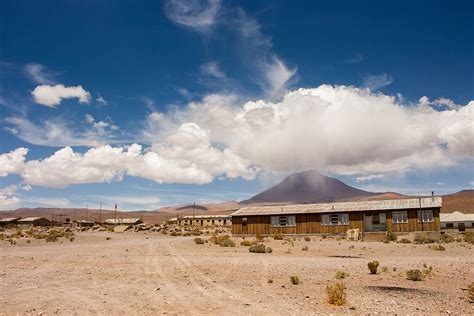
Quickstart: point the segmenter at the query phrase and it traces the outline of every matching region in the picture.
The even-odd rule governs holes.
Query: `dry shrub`
[[[338,279],[343,279],[349,276],[349,274],[344,271],[337,271],[335,277]]]
[[[255,240],[244,240],[239,243],[243,246],[249,247],[250,246],[256,245],[257,243],[257,241]]]
[[[106,230],[109,232],[114,232],[114,226],[107,226]]]
[[[309,247],[308,246],[304,246],[302,249],[302,251],[308,251]]]
[[[172,231],[170,235],[173,236],[181,236],[181,233],[173,231],[173,233]]]
[[[256,243],[257,242],[261,242],[265,239],[264,238],[261,234],[257,233],[255,236]]]
[[[274,241],[275,240],[283,240],[283,235],[280,233],[275,233],[277,234],[273,234]]]
[[[445,251],[446,249],[445,247],[440,244],[435,245],[429,246],[430,249],[437,251]]]
[[[0,233],[0,240],[5,240],[5,234],[4,233]]]
[[[268,278],[267,281],[267,283],[271,283],[269,284],[273,283],[273,279],[272,278]]]
[[[397,240],[397,236],[396,233],[392,232],[387,232],[386,239],[386,240],[390,242],[391,241],[395,241]]]
[[[337,282],[331,285],[328,284],[326,288],[326,292],[328,300],[328,303],[332,305],[341,306],[345,304],[346,302],[345,286],[343,282]]]
[[[411,241],[410,240],[406,238],[403,238],[401,239],[397,242],[407,244],[411,243]]]
[[[195,237],[197,238],[194,238],[194,242],[197,244],[203,244],[207,243],[207,240],[204,239],[199,237]]]
[[[219,235],[215,234],[209,238],[209,241],[215,244],[217,244],[221,246],[222,247],[235,247],[235,242],[231,240],[229,235]]]
[[[292,275],[291,277],[290,275],[290,280],[293,285],[298,285],[300,282],[300,280],[298,276],[296,275]]]
[[[72,236],[70,238],[69,236],[69,241],[72,242],[76,239],[74,238],[76,237]]]
[[[425,279],[426,275],[421,270],[417,269],[411,269],[413,270],[408,270],[406,273],[407,279],[413,281],[421,281]]]
[[[222,247],[235,247],[236,245],[234,241],[230,239],[225,239],[223,240],[218,244]]]
[[[418,234],[416,235],[415,235],[413,243],[416,244],[423,244],[434,243],[437,241],[436,239],[425,234]]]
[[[474,282],[473,282],[468,285],[468,297],[472,303],[473,301],[474,303]]]
[[[111,237],[106,237],[106,240],[111,240]]]
[[[377,270],[379,265],[379,262],[377,261],[373,261],[368,263],[368,267],[371,274],[377,274]]]
[[[384,266],[385,267],[382,267],[381,271],[384,273],[390,272],[389,271],[388,267]]]
[[[305,236],[304,239],[305,241],[309,241],[312,239],[308,236]]]
[[[55,242],[57,241],[57,237],[53,235],[50,234],[50,235],[46,237],[46,242]]]
[[[249,252],[256,253],[271,253],[273,251],[272,248],[268,247],[264,247],[266,246],[262,244],[257,244],[249,247]]]
[[[466,242],[474,245],[474,232],[470,231],[466,232],[464,232],[464,241]]]
[[[445,234],[441,234],[440,237],[439,242],[442,243],[450,243],[455,241],[455,240],[451,235],[444,233]]]

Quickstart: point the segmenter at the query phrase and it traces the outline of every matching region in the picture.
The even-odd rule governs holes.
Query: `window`
[[[271,226],[274,227],[295,227],[296,225],[296,217],[294,216],[272,216],[271,219]]]
[[[454,228],[454,224],[452,223],[446,223],[446,228]]]
[[[323,214],[322,217],[322,225],[327,226],[347,225],[349,225],[349,214],[347,213],[340,213],[338,214]]]
[[[419,210],[418,213],[418,222],[421,223],[427,223],[434,222],[433,214],[433,210]]]
[[[247,217],[243,217],[242,220],[242,226],[247,226]]]
[[[408,223],[407,211],[399,211],[395,212],[392,212],[392,222],[395,224]]]

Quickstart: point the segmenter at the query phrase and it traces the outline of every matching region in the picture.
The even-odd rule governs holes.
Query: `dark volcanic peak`
[[[375,193],[364,191],[347,185],[339,180],[325,176],[314,170],[305,171],[294,173],[285,178],[281,183],[247,200],[240,202],[245,204],[258,203],[282,203],[286,202],[301,203],[317,203],[332,202],[338,200],[350,198],[375,195]]]

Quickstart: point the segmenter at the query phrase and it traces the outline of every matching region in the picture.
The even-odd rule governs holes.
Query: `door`
[[[368,232],[373,231],[372,216],[373,215],[364,215],[364,231]]]
[[[465,223],[458,223],[458,230],[461,231],[465,231]]]
[[[248,217],[243,217],[242,220],[242,233],[243,235],[247,235],[248,233],[247,218]]]

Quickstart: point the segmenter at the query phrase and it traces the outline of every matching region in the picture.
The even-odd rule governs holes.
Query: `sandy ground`
[[[47,243],[43,240],[34,240],[28,244],[22,239],[15,246],[0,240],[0,315],[31,314],[76,314],[260,314],[375,313],[421,314],[445,313],[474,314],[474,304],[468,302],[465,289],[474,279],[474,248],[463,242],[447,244],[446,251],[434,251],[423,245],[370,242],[349,242],[344,240],[312,238],[309,242],[302,240],[291,243],[269,239],[265,244],[273,248],[273,254],[250,254],[247,247],[224,248],[214,244],[196,245],[191,237],[175,237],[152,233],[132,233],[84,232],[76,235],[75,241],[71,242],[65,239],[61,242]],[[326,301],[326,284],[337,281],[334,274],[340,269],[351,274],[345,280],[348,303],[342,307],[332,307]],[[406,280],[405,273],[407,269],[423,268],[423,264],[433,267],[434,276],[418,283]],[[378,260],[381,267],[387,267],[388,272],[372,275],[368,274],[367,261]],[[298,275],[302,282],[298,285],[291,285],[289,275]],[[302,246],[309,246],[309,251],[302,251]],[[274,283],[266,282],[271,277]],[[239,243],[242,238],[234,238]]]

